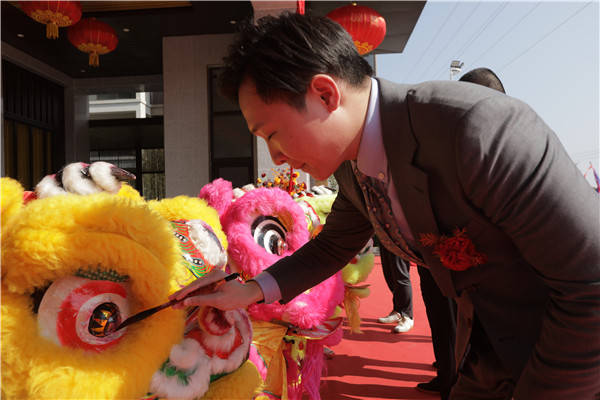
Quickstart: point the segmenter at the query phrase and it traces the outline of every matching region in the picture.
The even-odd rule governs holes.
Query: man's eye
[[[271,140],[271,138],[278,132],[274,132],[270,134],[267,136],[267,141]]]

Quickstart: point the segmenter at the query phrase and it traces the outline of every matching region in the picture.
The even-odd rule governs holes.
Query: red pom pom
[[[463,271],[477,265],[484,264],[487,260],[487,256],[477,251],[474,244],[466,234],[466,229],[455,229],[453,236],[449,237],[444,236],[438,237],[432,233],[422,234],[420,240],[423,245],[429,247],[434,246],[433,253],[439,257],[443,265],[450,269],[458,271]]]

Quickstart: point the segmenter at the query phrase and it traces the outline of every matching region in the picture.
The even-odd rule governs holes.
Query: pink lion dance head
[[[259,188],[247,192],[235,200],[231,183],[222,179],[218,179],[203,187],[198,195],[219,211],[221,222],[229,243],[229,269],[240,272],[244,279],[250,279],[258,274],[280,259],[293,253],[310,239],[303,210],[285,191],[275,188]],[[320,324],[333,314],[335,307],[343,301],[344,289],[340,272],[325,281],[298,296],[286,304],[259,304],[251,305],[248,310],[253,318],[266,321],[279,320],[287,322],[304,329],[310,329]]]

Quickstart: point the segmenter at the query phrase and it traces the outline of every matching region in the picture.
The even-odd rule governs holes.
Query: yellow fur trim
[[[366,280],[368,276],[372,270],[374,266],[374,253],[368,253],[360,257],[357,263],[353,264],[347,264],[342,270],[342,278],[344,282],[348,284],[355,285]]]
[[[150,212],[145,204],[109,194],[102,193],[88,196],[64,195],[34,201],[27,205],[14,223],[10,235],[3,239],[2,248],[3,283],[12,293],[30,293],[34,287],[42,287],[62,276],[71,275],[79,268],[99,265],[112,268],[122,275],[132,276],[134,294],[146,304],[159,298],[165,298],[169,289],[165,284],[180,256],[169,226],[161,217]],[[148,293],[148,288],[154,288],[154,293]],[[157,290],[162,287],[162,293]]]
[[[148,202],[150,208],[157,211],[165,218],[170,221],[181,219],[191,220],[192,219],[200,219],[210,225],[220,241],[225,251],[228,246],[227,239],[222,229],[217,211],[208,205],[205,200],[199,198],[195,198],[184,196],[178,196],[176,197],[159,201],[153,200]]]
[[[359,313],[360,303],[360,299],[368,297],[370,293],[370,288],[357,288],[345,287],[344,306],[349,326],[352,333],[362,333],[360,326],[361,321]]]
[[[149,207],[160,214],[165,220],[172,221],[182,219],[188,220],[199,219],[209,224],[220,241],[224,249],[227,250],[227,240],[221,226],[217,211],[208,205],[205,200],[186,196],[178,196],[174,198],[164,199],[160,201],[153,200],[148,202]],[[171,291],[178,291],[181,287],[190,283],[193,276],[184,268],[178,268],[171,282]]]
[[[79,268],[89,266],[95,268],[99,265],[130,277],[128,290],[132,314],[166,300],[180,255],[167,222],[141,202],[126,198],[102,193],[89,196],[66,195],[37,200],[23,208],[2,241],[2,390],[5,398],[100,398],[105,399],[142,397],[147,391],[151,377],[167,357],[172,346],[182,339],[184,319],[182,311],[168,309],[129,327],[119,343],[101,353],[95,353],[59,346],[41,337],[38,332],[37,317],[32,311],[31,292],[59,278],[72,275]]]
[[[1,207],[2,238],[4,234],[5,227],[9,227],[13,218],[20,210],[23,205],[23,195],[24,191],[19,182],[10,178],[2,178],[0,183],[1,193],[0,197]]]
[[[350,329],[352,333],[361,333],[360,325],[361,321],[359,312],[360,304],[360,299],[368,296],[371,291],[367,288],[359,289],[357,288],[345,287],[344,306],[347,319]],[[342,280],[348,285],[355,285],[366,280],[374,266],[374,253],[363,254],[355,264],[347,264],[342,270]]]
[[[140,195],[138,191],[129,185],[125,183],[121,183],[121,188],[117,194],[119,196],[125,197],[130,199],[144,201],[143,197]]]
[[[255,365],[248,360],[235,372],[225,376],[213,382],[202,399],[206,400],[211,399],[252,399],[255,394],[261,389],[262,384],[262,380],[258,371]]]

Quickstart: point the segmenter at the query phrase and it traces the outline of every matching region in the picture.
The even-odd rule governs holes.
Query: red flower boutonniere
[[[420,241],[426,247],[434,247],[433,253],[439,257],[443,265],[450,269],[458,271],[463,271],[477,265],[484,264],[487,260],[487,256],[478,252],[470,238],[467,236],[465,228],[461,229],[456,228],[450,237],[444,235],[440,236],[431,233],[421,234]]]

